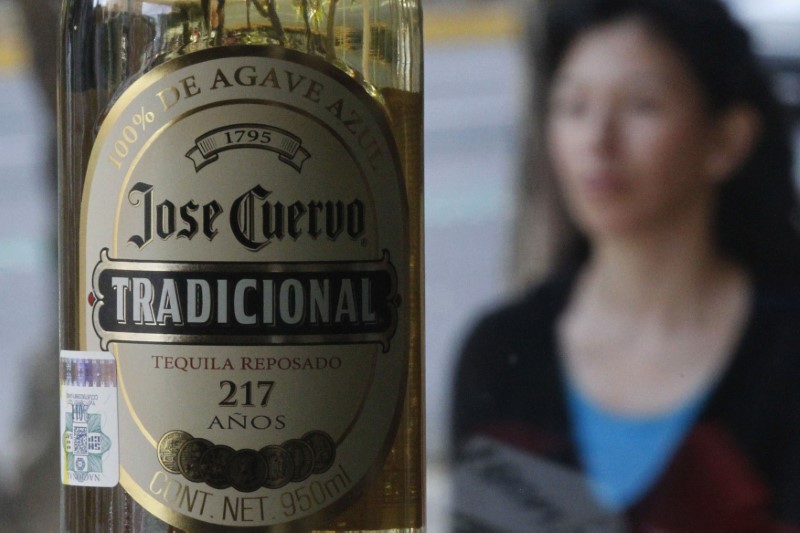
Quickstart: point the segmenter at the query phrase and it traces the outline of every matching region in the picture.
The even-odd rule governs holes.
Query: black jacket
[[[800,293],[771,289],[758,289],[745,331],[727,369],[712,392],[700,416],[651,490],[625,513],[626,522],[633,531],[800,531]],[[486,436],[580,473],[581,461],[574,441],[555,336],[555,322],[565,306],[571,287],[571,279],[561,278],[541,285],[522,299],[493,312],[479,322],[466,342],[456,376],[452,434],[456,469],[465,459],[465,447],[475,435]],[[525,524],[519,530],[540,531],[535,525]],[[459,486],[455,485],[455,497],[458,502]]]

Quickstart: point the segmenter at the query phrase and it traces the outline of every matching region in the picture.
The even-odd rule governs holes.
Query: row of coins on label
[[[277,489],[291,482],[303,481],[311,475],[324,473],[332,466],[336,456],[336,444],[328,434],[322,431],[310,431],[300,438],[288,440],[280,445],[267,445],[259,450],[249,449],[236,450],[227,445],[216,445],[206,439],[194,437],[185,431],[173,430],[164,434],[159,441],[157,452],[160,464],[167,472],[183,475],[188,481],[204,483],[215,489],[233,488],[241,492],[252,492],[260,488]]]

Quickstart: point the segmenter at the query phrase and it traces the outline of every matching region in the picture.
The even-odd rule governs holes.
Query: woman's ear
[[[706,162],[707,175],[715,182],[723,182],[732,176],[751,154],[759,137],[761,129],[761,121],[759,113],[751,105],[736,105],[716,119],[716,130]]]

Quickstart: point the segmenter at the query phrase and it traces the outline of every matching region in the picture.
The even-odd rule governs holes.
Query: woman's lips
[[[627,182],[620,174],[609,172],[599,172],[589,175],[584,181],[584,187],[585,193],[591,197],[600,197],[615,196],[625,192],[628,189]]]

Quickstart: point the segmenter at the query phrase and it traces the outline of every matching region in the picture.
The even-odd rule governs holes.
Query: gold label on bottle
[[[275,47],[226,47],[187,55],[149,72],[124,91],[102,124],[91,156],[82,205],[82,350],[110,351],[116,360],[119,386],[120,483],[148,511],[179,528],[198,529],[205,524],[250,527],[328,518],[383,460],[393,437],[406,379],[408,340],[408,220],[404,181],[385,110],[365,88],[343,72],[317,58]]]

